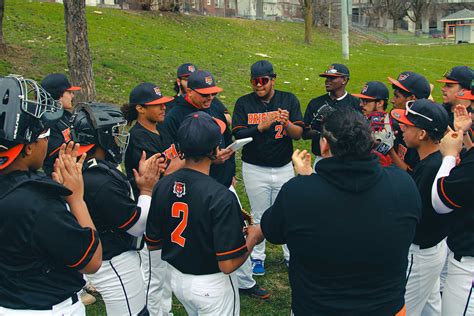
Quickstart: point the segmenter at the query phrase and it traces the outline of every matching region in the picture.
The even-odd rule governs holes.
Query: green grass
[[[355,35],[351,37],[350,61],[343,61],[341,57],[340,34],[336,30],[314,29],[314,42],[311,46],[303,43],[303,24],[178,15],[165,13],[126,11],[97,8],[87,8],[89,37],[98,96],[98,100],[119,104],[126,102],[131,89],[141,81],[150,81],[159,85],[166,94],[173,95],[172,89],[177,66],[184,62],[192,62],[213,73],[224,90],[219,97],[232,111],[235,100],[240,96],[249,92],[249,68],[252,63],[261,59],[256,53],[268,54],[277,74],[277,89],[295,92],[301,103],[303,112],[310,99],[324,93],[324,80],[317,75],[333,62],[345,62],[351,70],[351,80],[348,87],[349,92],[358,92],[366,81],[374,80],[387,81],[386,76],[395,77],[405,69],[423,73],[432,83],[448,69],[456,65],[465,64],[473,67],[472,56],[474,45],[448,45],[430,46],[408,45],[382,45],[367,41]],[[50,72],[67,72],[63,8],[60,4],[29,2],[22,0],[7,0],[4,24],[5,37],[9,47],[8,54],[0,57],[0,74],[16,73],[39,80]],[[241,303],[242,315],[288,315],[290,307],[290,291],[286,269],[279,263],[282,256],[280,246],[269,245],[266,264],[267,276],[257,278],[258,282],[272,292],[272,298],[266,303],[242,296]],[[100,301],[87,309],[89,315],[105,315],[105,309]],[[250,209],[241,181],[237,189],[245,208]],[[185,315],[184,309],[176,302],[173,309],[176,315]],[[440,85],[435,84],[434,98],[440,99]],[[308,148],[309,142],[299,141],[295,146]],[[104,14],[95,14],[96,9]]]

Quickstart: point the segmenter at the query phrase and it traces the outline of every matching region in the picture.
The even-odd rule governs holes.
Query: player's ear
[[[331,157],[332,153],[331,155],[329,144],[326,138],[325,137],[321,137],[320,140],[320,146],[321,156],[325,158],[327,157]]]

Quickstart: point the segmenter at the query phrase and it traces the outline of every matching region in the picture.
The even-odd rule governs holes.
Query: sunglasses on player
[[[410,113],[413,115],[421,117],[431,122],[433,121],[433,119],[429,117],[415,111],[411,109],[412,106],[415,101],[413,100],[409,100],[411,101],[407,101],[406,104],[405,115],[409,115],[407,114]]]
[[[216,93],[208,94],[204,94],[197,91],[198,90],[190,89],[194,91],[202,97],[205,98],[207,98],[211,96],[214,97],[218,94]]]
[[[271,79],[270,77],[255,77],[257,78],[252,78],[250,81],[253,86],[257,86],[259,83],[262,86],[264,86],[268,84]]]

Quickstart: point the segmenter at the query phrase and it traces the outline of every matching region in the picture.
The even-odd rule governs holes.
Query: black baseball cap
[[[190,156],[200,156],[208,154],[220,144],[222,138],[221,134],[225,131],[226,127],[225,123],[212,117],[204,111],[197,111],[186,116],[181,124],[177,134],[177,140],[179,151]]]
[[[177,70],[177,78],[188,77],[194,72],[198,69],[194,64],[190,63],[185,63],[181,65],[180,65]]]
[[[396,80],[388,76],[388,80],[392,83],[392,87],[396,88],[395,87],[412,94],[418,99],[427,99],[431,93],[431,89],[428,80],[423,76],[417,73],[409,71],[405,71],[400,74]]]
[[[323,73],[319,74],[320,77],[341,77],[343,76],[348,78],[350,77],[350,73],[348,67],[343,64],[334,63]]]
[[[276,74],[274,73],[273,66],[269,61],[265,60],[261,60],[256,62],[251,66],[251,78],[265,77],[266,76],[272,77],[276,77]]]
[[[129,99],[129,103],[133,105],[157,105],[166,103],[171,101],[175,98],[171,97],[163,96],[159,87],[152,83],[146,82],[140,84],[133,89],[130,94]]]
[[[441,104],[432,101],[427,99],[419,99],[415,101],[408,101],[410,102],[405,109],[394,109],[391,111],[391,115],[394,119],[403,124],[417,127],[423,129],[440,133],[444,133],[448,126],[449,119],[448,114]]]
[[[82,89],[77,86],[72,86],[65,74],[58,73],[54,73],[48,75],[42,80],[41,85],[53,98],[53,99],[58,100],[62,96],[65,91],[77,91]]]
[[[446,79],[438,80],[437,81],[437,82],[448,83],[458,84],[463,88],[468,89],[472,86],[473,73],[472,69],[466,66],[457,66],[455,67],[454,67],[450,70],[446,72],[443,76]]]
[[[359,99],[380,100],[388,100],[389,96],[389,92],[387,87],[382,82],[378,81],[371,81],[366,83],[362,90],[360,94],[354,94],[352,95],[361,98]]]
[[[223,89],[217,86],[214,78],[211,73],[205,70],[197,70],[191,74],[188,78],[188,88],[202,94],[209,94],[218,93],[223,91]]]

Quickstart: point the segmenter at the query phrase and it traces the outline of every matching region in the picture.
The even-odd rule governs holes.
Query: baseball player
[[[405,110],[401,109],[394,109],[391,113],[392,117],[400,123],[404,141],[408,148],[415,148],[420,158],[419,162],[410,173],[418,188],[422,201],[422,214],[421,221],[417,224],[415,236],[408,254],[407,282],[405,296],[407,315],[441,315],[440,274],[444,266],[447,254],[446,239],[450,225],[450,215],[438,215],[432,207],[431,198],[431,187],[442,161],[442,157],[439,148],[439,142],[443,136],[448,126],[448,114],[442,105],[426,99],[420,99],[415,101],[410,101]]]
[[[467,132],[472,125],[472,119],[464,106],[460,105],[454,109],[454,125],[458,131],[449,131],[441,141],[440,150],[443,156],[443,160],[432,187],[432,203],[435,210],[441,214],[453,214],[453,225],[450,230],[447,241],[450,250],[447,276],[444,287],[442,299],[442,315],[474,315],[473,279],[474,271],[474,232],[472,228],[474,224],[473,212],[474,208],[474,201],[471,190],[474,186],[474,148],[470,149],[460,156],[461,162],[456,167],[456,157],[461,153],[463,138],[463,134]]]
[[[239,315],[240,311],[239,295],[237,289],[237,282],[234,271],[245,262],[253,245],[253,227],[249,231],[247,242],[242,234],[243,222],[241,211],[235,195],[209,175],[212,160],[216,159],[223,129],[212,117],[201,110],[188,115],[183,121],[178,131],[177,140],[181,157],[185,159],[185,167],[162,179],[154,189],[152,203],[146,229],[146,238],[150,248],[162,248],[162,258],[168,262],[171,267],[171,283],[173,292],[183,305],[189,315]]]
[[[392,84],[393,92],[393,98],[391,101],[394,109],[405,109],[407,101],[411,101],[419,99],[428,99],[431,93],[430,85],[427,79],[420,74],[409,71],[405,71],[400,74],[396,80],[388,76],[388,81]],[[403,136],[398,123],[394,122],[394,128],[396,139],[394,149],[390,151],[390,157],[396,165],[404,170],[412,170],[420,160],[416,149],[407,147],[403,140]]]
[[[68,79],[64,74],[58,73],[48,74],[42,81],[41,85],[54,99],[59,101],[62,104],[64,111],[63,115],[59,121],[55,125],[51,127],[51,133],[48,145],[48,152],[43,167],[44,172],[49,175],[53,172],[53,165],[58,155],[59,149],[63,143],[69,142],[71,138],[70,133],[70,127],[69,122],[73,108],[74,91],[79,91],[81,88],[77,86],[72,86]]]
[[[148,158],[158,153],[166,157],[170,164],[179,161],[177,158],[177,152],[170,138],[165,131],[161,128],[161,124],[164,120],[166,107],[173,99],[162,95],[160,88],[151,83],[141,83],[132,90],[129,97],[129,103],[124,105],[121,109],[123,114],[129,125],[134,121],[136,121],[135,125],[130,129],[130,138],[125,157],[125,166],[128,178],[134,189],[134,195],[139,196],[138,188],[135,185],[133,169],[138,170],[143,151]],[[146,304],[150,315],[165,315],[171,313],[172,301],[172,295],[168,275],[167,263],[161,259],[161,250],[151,251],[145,246],[140,253],[146,288]]]
[[[235,173],[235,156],[232,151],[225,148],[232,143],[232,134],[225,124],[227,120],[225,108],[216,98],[217,93],[222,92],[221,88],[216,86],[214,77],[207,71],[200,70],[193,73],[188,77],[186,93],[184,97],[178,98],[176,107],[166,115],[165,121],[162,127],[167,131],[176,144],[177,136],[177,131],[185,117],[191,113],[203,111],[216,118],[225,129],[216,159],[212,161],[210,172],[210,176],[214,178],[220,183],[232,190],[232,185]],[[250,259],[238,269],[237,274],[239,285],[239,289],[245,294],[262,299],[266,299],[270,296],[268,292],[257,284],[252,275],[252,266]]]
[[[140,250],[143,246],[142,239],[145,229],[151,198],[152,189],[164,168],[159,154],[153,156],[146,160],[144,152],[138,168],[134,170],[135,182],[140,194],[135,202],[130,186],[125,175],[117,169],[117,165],[121,163],[128,143],[129,134],[125,130],[126,121],[117,107],[112,105],[93,103],[82,104],[76,109],[71,122],[73,140],[80,143],[88,152],[83,171],[85,192],[84,198],[103,243],[103,265],[95,275],[86,275],[100,293],[105,303],[108,315],[149,315],[146,306],[145,287],[140,266],[140,259],[136,250]]]
[[[320,74],[319,76],[325,78],[325,88],[328,93],[311,100],[306,109],[304,116],[304,122],[305,126],[303,134],[303,139],[311,139],[312,143],[311,147],[314,155],[316,155],[315,164],[321,159],[319,144],[321,128],[320,110],[328,106],[336,108],[348,107],[360,112],[360,100],[346,91],[346,87],[350,78],[350,73],[348,67],[342,64],[332,64],[325,72]]]
[[[232,131],[236,139],[252,137],[253,141],[243,147],[242,156],[242,171],[244,183],[251,207],[255,223],[259,223],[263,212],[272,205],[282,185],[294,176],[293,167],[291,162],[292,144],[293,139],[299,139],[303,133],[303,124],[299,101],[292,93],[280,91],[274,89],[276,77],[272,64],[264,59],[251,65],[251,83],[253,92],[238,98],[233,112]],[[263,242],[255,247],[252,253],[253,275],[265,275],[264,261],[266,257],[265,252],[265,243]],[[284,261],[287,266],[289,265],[290,255],[286,246],[283,246]]]
[[[0,183],[3,189],[0,195],[0,246],[2,250],[0,256],[0,315],[85,315],[85,307],[80,301],[77,294],[85,284],[82,273],[93,273],[98,270],[102,262],[102,245],[83,199],[83,185],[81,171],[82,159],[76,163],[76,158],[78,147],[71,143],[66,149],[64,145],[60,151],[53,175],[54,180],[36,171],[42,167],[48,146],[49,127],[54,125],[62,115],[61,106],[44,90],[35,81],[17,76],[8,76],[0,79],[0,94],[4,106],[0,107],[0,160]]]
[[[188,77],[198,69],[194,64],[190,63],[185,63],[180,65],[177,69],[177,76],[174,87],[176,94],[173,100],[168,103],[166,108],[166,112],[168,112],[178,103],[178,99],[183,97],[186,93]]]
[[[373,141],[368,121],[361,113],[348,109],[338,109],[325,117],[322,123],[321,152],[324,158],[316,165],[316,174],[311,163],[311,155],[305,151],[295,151],[293,160],[297,173],[301,175],[292,179],[283,185],[273,205],[264,213],[260,223],[261,232],[270,242],[279,244],[287,243],[291,254],[289,273],[292,296],[292,311],[294,315],[404,315],[404,290],[405,286],[408,248],[414,237],[416,224],[421,216],[421,206],[419,194],[413,181],[406,173],[397,168],[382,168],[371,152]],[[384,208],[373,203],[374,196],[385,201]]]

